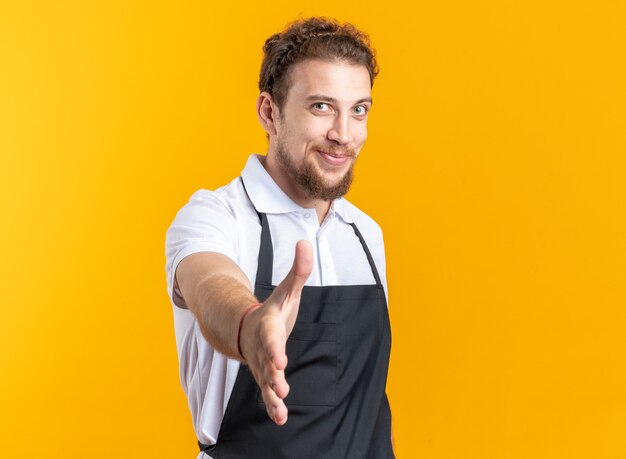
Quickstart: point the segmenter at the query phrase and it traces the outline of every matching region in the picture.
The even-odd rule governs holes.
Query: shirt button
[[[327,263],[323,263],[323,267],[324,269],[328,269],[328,264]]]
[[[308,213],[306,213],[303,215],[305,219],[309,219],[311,215]]]

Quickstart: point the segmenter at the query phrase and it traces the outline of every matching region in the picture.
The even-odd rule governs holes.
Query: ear
[[[260,123],[265,131],[270,135],[274,135],[277,133],[275,123],[275,121],[278,117],[278,107],[273,102],[272,96],[266,92],[262,92],[257,99],[257,115]]]

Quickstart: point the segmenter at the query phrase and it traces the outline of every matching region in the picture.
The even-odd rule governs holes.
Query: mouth
[[[320,150],[315,150],[322,158],[326,163],[333,165],[340,165],[345,164],[348,160],[352,158],[352,156],[348,154],[333,153],[327,152]]]

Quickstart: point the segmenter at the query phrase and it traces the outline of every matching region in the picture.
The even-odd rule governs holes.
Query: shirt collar
[[[344,197],[337,199],[332,203],[331,208],[331,212],[334,212],[347,223],[350,224],[354,222],[348,208],[347,202]]]
[[[292,200],[282,190],[274,181],[265,169],[260,160],[260,155],[253,154],[249,156],[246,164],[241,174],[242,179],[245,185],[249,197],[257,211],[263,213],[276,214],[303,211],[304,209]],[[346,202],[344,198],[340,198],[333,201],[331,206],[330,213],[335,213],[348,223],[352,223],[353,221],[347,208]]]

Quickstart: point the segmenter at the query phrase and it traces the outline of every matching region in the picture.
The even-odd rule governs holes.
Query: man
[[[216,191],[199,190],[182,209],[168,230],[166,243],[168,290],[173,302],[181,381],[187,396],[201,450],[199,458],[392,458],[390,412],[385,392],[390,344],[382,232],[373,220],[343,198],[352,180],[354,163],[367,137],[367,116],[372,105],[371,88],[378,69],[367,36],[352,26],[317,17],[296,22],[266,41],[259,85],[258,118],[269,139],[267,156],[251,155],[240,177]]]

